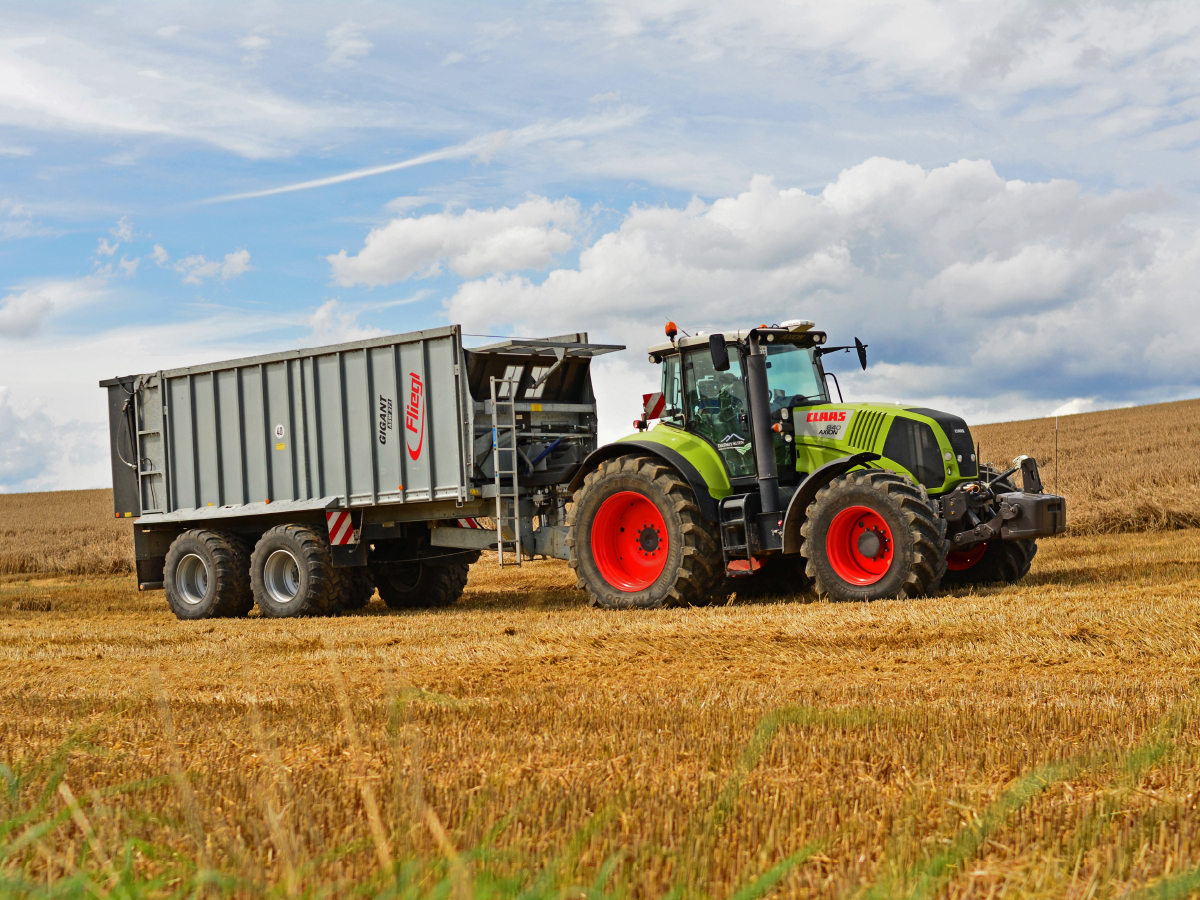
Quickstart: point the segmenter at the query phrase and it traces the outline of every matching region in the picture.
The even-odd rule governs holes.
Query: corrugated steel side
[[[167,511],[337,497],[346,506],[465,498],[467,486],[471,406],[464,394],[461,341],[457,326],[388,338],[168,371],[147,382],[164,384],[166,439],[143,449],[155,471],[166,473],[160,496],[152,499],[144,476],[143,509]],[[153,419],[159,391],[142,391],[141,420]]]

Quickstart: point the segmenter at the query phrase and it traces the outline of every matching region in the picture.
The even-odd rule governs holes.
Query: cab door
[[[687,425],[688,429],[704,438],[716,447],[727,469],[731,480],[756,474],[746,389],[739,353],[730,354],[728,371],[720,372],[713,367],[709,349],[705,348],[689,351],[683,355],[683,368]]]

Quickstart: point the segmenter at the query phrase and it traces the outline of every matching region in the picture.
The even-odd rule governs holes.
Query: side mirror
[[[716,371],[727,371],[730,367],[729,359],[726,342],[723,334],[712,334],[709,339],[710,353],[713,366]]]
[[[854,338],[855,345],[861,366],[864,371],[867,367],[867,357],[866,350],[868,345],[863,344],[857,337]]]

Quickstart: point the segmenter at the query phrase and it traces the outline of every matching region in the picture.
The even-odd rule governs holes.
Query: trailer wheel
[[[324,533],[303,525],[280,525],[268,530],[257,543],[251,558],[251,580],[255,600],[263,616],[275,618],[325,615],[336,609],[342,587],[340,573],[334,568],[329,542]]]
[[[340,573],[342,589],[338,605],[339,610],[353,611],[362,609],[369,604],[375,592],[375,580],[369,568],[364,565],[346,569],[342,569]]]
[[[693,490],[675,470],[654,457],[626,456],[607,461],[586,476],[582,487],[575,493],[567,542],[570,552],[569,566],[577,572],[578,586],[587,592],[590,605],[608,608],[655,608],[671,605],[699,605],[709,602],[722,580],[722,552],[716,525],[703,520]]]
[[[179,619],[190,620],[244,615],[253,603],[249,575],[249,560],[243,543],[234,535],[225,532],[205,529],[193,529],[180,534],[172,543],[166,557],[164,569],[164,586],[169,606]]]
[[[869,601],[887,597],[904,598],[925,595],[937,589],[946,570],[946,522],[937,516],[924,488],[890,470],[870,470],[842,475],[820,490],[808,508],[801,532],[804,539],[801,552],[808,559],[806,570],[819,592],[839,601],[854,600]]]
[[[390,609],[404,609],[452,606],[461,596],[468,580],[469,565],[465,563],[442,566],[431,565],[417,561],[412,563],[387,563],[374,568],[375,581],[380,596]]]

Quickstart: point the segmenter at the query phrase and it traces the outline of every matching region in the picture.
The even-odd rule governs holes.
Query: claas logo
[[[847,411],[820,411],[818,412],[808,412],[806,422],[844,422],[847,417]]]

